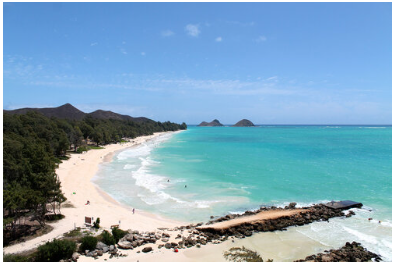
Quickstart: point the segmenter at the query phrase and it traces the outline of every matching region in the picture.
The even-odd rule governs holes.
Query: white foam
[[[355,236],[359,239],[363,241],[365,241],[373,244],[377,244],[377,240],[374,236],[363,233],[356,230],[351,229],[347,227],[343,226],[343,229],[347,231],[349,233]]]
[[[125,169],[132,169],[136,167],[136,165],[128,164],[127,164],[122,168]]]
[[[375,129],[383,129],[387,127],[360,127],[358,128],[362,128]]]

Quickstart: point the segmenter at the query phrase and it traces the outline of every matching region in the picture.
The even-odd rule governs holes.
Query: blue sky
[[[392,3],[11,3],[3,3],[3,109],[13,109],[27,107],[55,107],[68,102],[85,112],[102,109],[135,116],[144,116],[160,121],[184,122],[191,124],[217,119],[226,124],[246,118],[258,124],[392,124]]]

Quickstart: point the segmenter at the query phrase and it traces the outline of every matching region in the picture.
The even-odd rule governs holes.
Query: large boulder
[[[104,247],[108,247],[107,246],[106,244],[102,242],[98,242],[96,246],[96,249],[103,250]]]
[[[142,249],[142,252],[145,253],[152,251],[152,247],[146,247]]]
[[[120,242],[119,240],[118,245],[118,247],[122,249],[132,249],[133,247],[131,242],[126,241],[122,241]]]

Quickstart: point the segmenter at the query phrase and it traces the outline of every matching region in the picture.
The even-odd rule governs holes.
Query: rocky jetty
[[[232,126],[235,127],[251,127],[255,126],[251,121],[246,119],[243,119],[241,120],[234,125]]]
[[[80,254],[96,258],[106,253],[110,255],[109,258],[118,257],[123,257],[122,250],[133,250],[137,253],[141,252],[145,253],[157,250],[171,250],[195,247],[200,247],[209,244],[219,244],[229,239],[244,238],[252,235],[256,232],[263,232],[280,230],[285,231],[288,226],[299,226],[316,221],[328,221],[328,219],[335,217],[350,217],[355,214],[352,210],[346,213],[341,209],[330,208],[323,204],[318,204],[308,207],[296,208],[296,203],[291,203],[287,206],[283,207],[262,207],[255,211],[247,211],[242,214],[231,214],[215,219],[212,215],[210,221],[205,224],[201,223],[193,224],[171,228],[160,228],[155,232],[143,232],[128,230],[128,234],[121,238],[116,245],[106,245],[101,242],[97,243],[97,250],[82,253]],[[211,227],[216,223],[227,222],[234,219],[241,219],[241,223],[237,225],[233,225],[220,229]],[[245,221],[248,218],[267,211],[278,217],[267,218],[263,220]],[[365,260],[365,257],[357,255],[356,259]],[[281,211],[289,212],[293,211],[296,213],[281,213],[284,216],[280,216]],[[354,244],[354,251],[360,248]],[[79,257],[75,255],[75,260]],[[335,252],[330,253],[337,254]]]
[[[354,242],[351,243],[347,242],[342,248],[338,249],[332,249],[324,253],[320,253],[316,255],[312,255],[305,258],[306,259],[301,259],[294,262],[365,262],[374,261],[378,262],[382,260],[380,256],[374,253],[369,251],[365,248],[362,247],[360,243]]]
[[[222,126],[224,125],[220,123],[219,120],[215,119],[213,121],[209,123],[204,121],[198,125],[201,126],[207,126],[211,127]]]
[[[216,234],[240,237],[251,236],[255,232],[261,232],[281,230],[286,230],[286,227],[293,226],[299,226],[317,221],[328,221],[328,219],[335,217],[349,217],[355,214],[351,210],[347,215],[340,209],[331,209],[322,204],[318,204],[310,207],[304,207],[305,210],[296,214],[292,215],[279,217],[274,219],[260,220],[252,222],[246,222],[242,221],[241,224],[226,228],[220,229],[211,227],[211,224],[218,222],[226,221],[240,217],[243,217],[256,214],[262,211],[276,210],[280,211],[280,208],[274,207],[263,207],[256,211],[247,211],[243,214],[240,215],[230,214],[215,220],[211,220],[205,225],[200,226],[198,229],[207,234]],[[292,203],[286,207],[283,209],[288,210],[295,209],[296,203]]]

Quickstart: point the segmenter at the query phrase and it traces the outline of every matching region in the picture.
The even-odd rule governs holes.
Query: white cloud
[[[195,37],[199,37],[198,36],[200,33],[199,26],[198,24],[194,25],[193,24],[189,24],[185,26],[185,30],[186,30],[188,35]]]
[[[278,77],[277,76],[273,76],[268,78],[265,80],[270,81],[276,81],[277,82],[278,81]]]
[[[172,31],[168,29],[169,30],[162,31],[161,34],[163,37],[169,37],[174,35],[176,34]]]
[[[127,54],[126,50],[124,48],[120,48],[120,52],[125,55]]]
[[[222,37],[218,37],[214,40],[217,42],[221,42],[223,40]]]
[[[257,42],[264,42],[268,39],[264,36],[260,36],[256,39],[254,40]]]
[[[145,52],[141,52],[141,55],[144,56],[147,54]]]
[[[95,46],[99,44],[96,42],[93,43],[92,42],[90,46]]]

